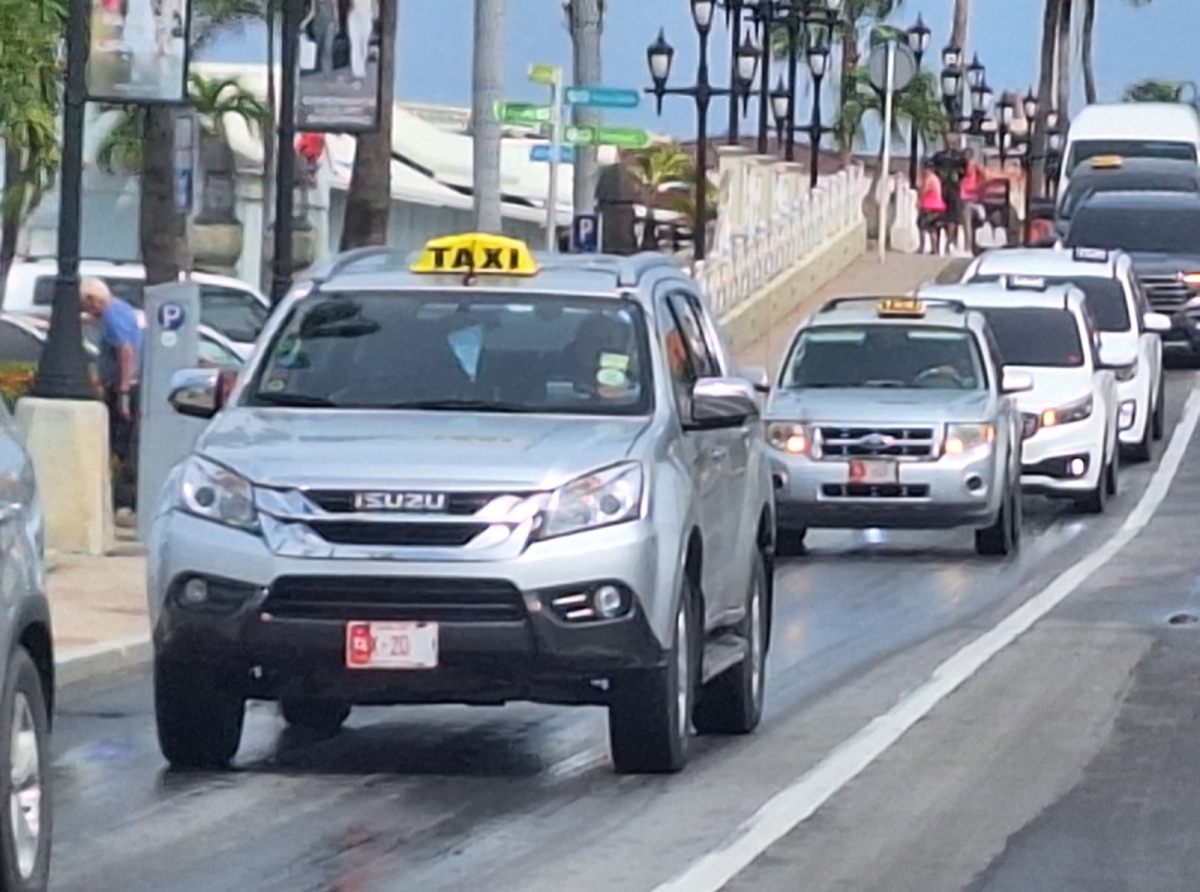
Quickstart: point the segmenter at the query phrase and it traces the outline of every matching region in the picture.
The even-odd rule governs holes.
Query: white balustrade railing
[[[722,150],[720,165],[721,189],[712,252],[705,261],[695,264],[693,274],[707,294],[712,311],[722,317],[761,290],[769,282],[823,246],[862,223],[862,202],[869,188],[869,177],[857,165],[820,179],[817,189],[808,189],[808,173],[797,166],[750,154],[736,148]]]

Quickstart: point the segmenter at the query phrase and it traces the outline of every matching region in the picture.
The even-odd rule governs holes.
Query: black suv
[[[1193,161],[1157,158],[1114,158],[1098,157],[1082,164],[1072,172],[1068,187],[1058,200],[1055,212],[1055,229],[1061,236],[1068,231],[1071,219],[1076,209],[1094,195],[1109,192],[1164,192],[1200,194],[1200,167]]]
[[[1173,330],[1164,336],[1164,342],[1189,347],[1195,353],[1200,353],[1200,195],[1180,192],[1106,192],[1092,195],[1082,202],[1073,215],[1065,240],[1067,247],[1088,247],[1125,250],[1131,257],[1137,279],[1153,309],[1172,318]]]

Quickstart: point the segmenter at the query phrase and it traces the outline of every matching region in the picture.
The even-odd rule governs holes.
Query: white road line
[[[656,887],[652,892],[716,892],[774,843],[814,814],[821,806],[884,753],[932,709],[976,673],[989,660],[1031,628],[1116,555],[1145,528],[1165,498],[1181,464],[1200,417],[1200,388],[1193,388],[1161,462],[1143,496],[1116,533],[995,626],[940,664],[933,672],[929,680],[833,750],[827,757],[767,802],[730,837],[671,880]]]

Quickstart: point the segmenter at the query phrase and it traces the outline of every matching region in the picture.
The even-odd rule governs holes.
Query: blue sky
[[[1149,7],[1137,9],[1124,0],[1101,1],[1096,44],[1097,72],[1102,100],[1118,98],[1126,84],[1145,77],[1200,81],[1196,36],[1200,34],[1200,2],[1196,0],[1154,0]],[[459,105],[469,104],[473,0],[401,0],[397,96],[401,99]],[[604,38],[605,80],[609,85],[641,88],[649,85],[644,51],[662,26],[676,49],[676,77],[681,85],[694,75],[696,42],[686,0],[607,0],[610,10]],[[994,89],[1027,89],[1036,77],[1043,0],[974,0],[970,45],[988,67],[988,79]],[[545,94],[526,82],[525,70],[531,62],[570,63],[570,43],[562,21],[559,0],[509,0],[506,57],[508,95],[514,99],[536,99]],[[667,100],[663,118],[657,119],[649,102],[638,111],[610,113],[610,124],[641,126],[685,137],[694,129],[692,106],[684,99]],[[951,0],[907,0],[895,23],[908,26],[920,11],[934,32],[932,47],[935,51],[945,43],[951,18]],[[216,41],[205,56],[230,61],[257,61],[263,57],[262,29],[247,28]],[[728,47],[728,36],[714,31],[714,45],[723,61]],[[726,66],[716,65],[714,79],[726,77]],[[719,107],[713,117],[723,123],[726,112]]]

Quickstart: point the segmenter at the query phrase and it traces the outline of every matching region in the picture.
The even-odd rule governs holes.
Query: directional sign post
[[[566,143],[576,146],[597,146],[606,145],[627,149],[644,149],[651,144],[650,133],[641,129],[599,126],[573,126],[566,129]]]
[[[641,99],[640,93],[635,90],[606,87],[571,87],[566,90],[565,98],[568,105],[583,107],[606,108],[635,109],[639,107]]]
[[[532,147],[530,151],[530,161],[540,163],[549,163],[552,159],[551,145],[546,144],[539,144]],[[565,164],[574,164],[576,157],[575,147],[570,145],[560,145],[559,150],[559,162]]]
[[[539,122],[550,124],[551,137],[549,146],[536,146],[531,153],[531,159],[537,161],[533,151],[544,148],[549,166],[548,189],[546,209],[546,250],[552,253],[557,249],[557,217],[559,166],[563,159],[563,72],[561,67],[551,64],[541,63],[530,66],[528,73],[531,82],[550,87],[550,102],[548,106],[525,106],[537,110],[538,114],[546,112]]]
[[[497,105],[496,114],[500,123],[509,124],[537,125],[552,123],[553,116],[553,109],[549,106],[545,106],[528,103],[510,102],[502,102]]]

